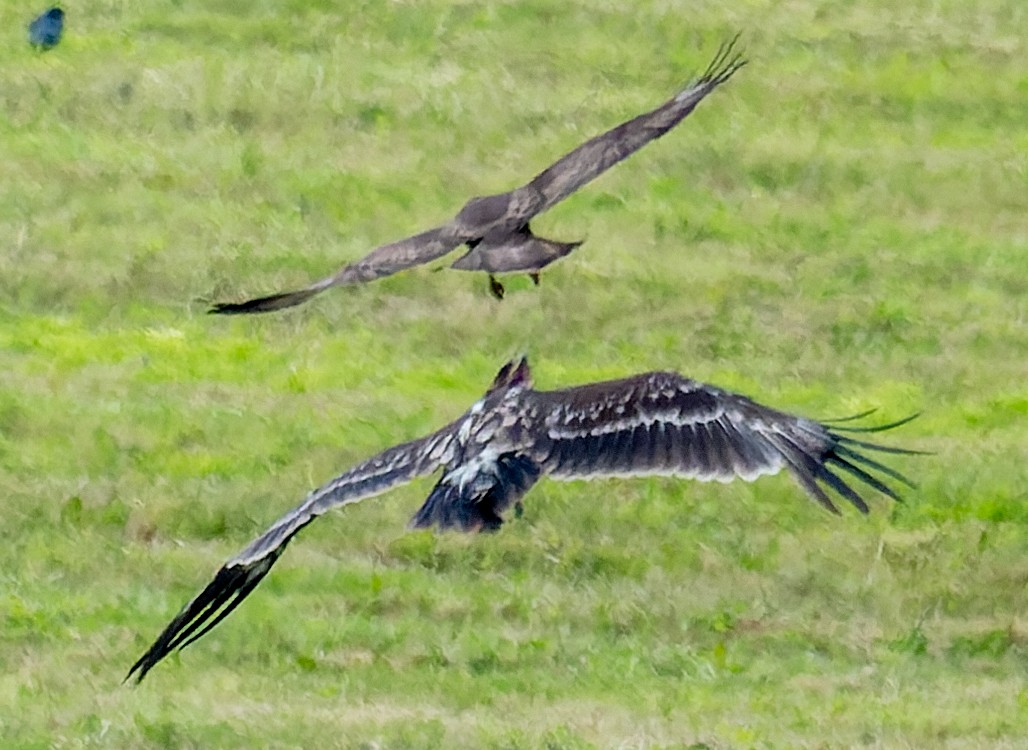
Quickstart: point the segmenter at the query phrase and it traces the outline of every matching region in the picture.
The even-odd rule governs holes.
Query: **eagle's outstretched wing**
[[[586,142],[564,156],[534,178],[526,187],[536,189],[544,198],[537,213],[545,211],[641,148],[671,130],[693,111],[699,102],[746,64],[746,60],[733,51],[738,36],[721,46],[705,72],[684,90],[654,110],[636,117]]]
[[[274,294],[237,303],[215,303],[208,312],[218,314],[242,314],[270,312],[302,304],[319,293],[334,286],[365,283],[439,258],[464,243],[473,245],[487,235],[492,235],[494,248],[502,246],[504,236],[521,231],[533,217],[553,206],[584,185],[677,125],[712,91],[731,77],[746,61],[733,51],[737,37],[722,46],[704,73],[695,82],[653,111],[643,114],[593,138],[562,157],[525,185],[509,192],[469,200],[453,220],[442,226],[377,248],[362,259],[346,265],[336,273],[298,290]],[[489,261],[503,271],[524,266],[519,262],[504,263]],[[457,264],[480,264],[486,261],[462,259]],[[513,242],[511,247],[521,247],[524,243]]]
[[[861,449],[901,454],[917,453],[858,440],[842,433],[886,430],[906,422],[914,417],[877,427],[835,427],[775,410],[741,396],[670,373],[651,373],[631,378],[558,391],[537,392],[533,395],[544,425],[530,454],[544,472],[556,479],[592,478],[601,476],[674,475],[709,481],[751,480],[787,468],[811,496],[831,512],[839,512],[824,488],[831,488],[866,514],[869,508],[857,492],[831,469],[841,470],[897,501],[898,494],[870,472],[878,472],[912,487],[912,483],[896,471],[865,455]]]
[[[182,648],[204,635],[230,613],[262,580],[283,552],[291,538],[312,521],[332,508],[354,503],[381,493],[393,487],[430,473],[450,459],[456,422],[429,436],[391,448],[357,465],[311,493],[303,502],[278,520],[266,531],[220,569],[208,586],[182,609],[129,671],[126,681],[135,675],[140,682],[150,669],[173,650]]]

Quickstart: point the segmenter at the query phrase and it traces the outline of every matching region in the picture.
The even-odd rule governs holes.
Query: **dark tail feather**
[[[541,476],[541,468],[529,459],[511,454],[499,456],[496,465],[487,470],[492,474],[493,483],[484,487],[481,481],[486,475],[472,478],[465,484],[454,484],[446,474],[441,478],[408,525],[412,528],[426,528],[436,524],[442,529],[457,527],[464,532],[497,530],[504,522],[502,514],[513,504],[517,504],[521,498]],[[527,367],[527,363],[523,359],[521,363]]]
[[[456,485],[444,483],[441,479],[408,524],[410,528],[429,528],[435,524],[441,529],[457,528],[465,532],[495,530],[503,523],[503,519],[493,512],[491,507],[477,503]]]

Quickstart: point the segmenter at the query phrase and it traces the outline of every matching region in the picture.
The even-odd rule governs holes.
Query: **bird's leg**
[[[521,500],[517,500],[514,504],[514,515],[516,519],[521,519],[524,513],[524,509],[523,504]]]
[[[489,278],[490,291],[496,299],[501,300],[504,298],[505,290],[503,285],[490,273]]]
[[[534,272],[528,274],[530,278],[535,286],[539,286],[540,282],[540,276],[539,272]]]

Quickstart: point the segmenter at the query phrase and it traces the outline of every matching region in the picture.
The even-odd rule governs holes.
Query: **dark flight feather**
[[[262,581],[296,533],[330,509],[354,503],[440,469],[442,474],[409,525],[468,531],[496,531],[510,507],[520,510],[523,497],[543,475],[565,480],[615,476],[663,475],[727,482],[737,478],[749,481],[787,469],[814,500],[833,513],[839,512],[829,492],[837,494],[865,514],[869,509],[863,497],[836,470],[897,501],[901,497],[874,473],[914,487],[901,473],[865,455],[864,451],[910,454],[917,452],[854,439],[847,432],[876,432],[905,424],[908,419],[874,427],[835,427],[772,409],[748,398],[665,371],[553,391],[535,391],[526,359],[502,367],[484,396],[456,421],[425,437],[389,449],[361,463],[314,491],[218,571],[209,585],[182,609],[128,672],[140,680],[167,654],[196,640],[226,617]]]

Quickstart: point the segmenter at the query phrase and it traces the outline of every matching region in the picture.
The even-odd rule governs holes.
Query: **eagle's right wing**
[[[284,292],[236,303],[215,303],[208,312],[216,314],[245,314],[270,312],[302,304],[319,293],[334,286],[365,283],[436,259],[448,253],[469,239],[455,221],[447,224],[401,240],[378,247],[363,258],[345,266],[335,274],[319,280],[299,290]]]
[[[865,455],[865,450],[899,454],[916,453],[855,439],[843,433],[883,431],[904,423],[913,417],[878,427],[835,427],[768,408],[750,399],[670,373],[655,372],[621,380],[535,394],[535,405],[540,423],[539,433],[530,456],[554,479],[584,479],[608,476],[661,475],[727,482],[740,478],[746,481],[787,469],[816,501],[832,512],[839,512],[825,490],[832,489],[866,514],[869,508],[857,492],[832,470],[840,470],[896,500],[899,496],[871,472],[878,472],[913,487],[899,472]]]
[[[278,520],[266,531],[220,569],[207,587],[183,608],[130,670],[126,679],[135,675],[140,682],[150,669],[173,650],[184,647],[202,636],[229,614],[262,580],[283,552],[291,538],[312,521],[332,508],[354,503],[430,473],[450,459],[457,422],[426,437],[391,448],[361,463],[310,493],[303,502]]]

